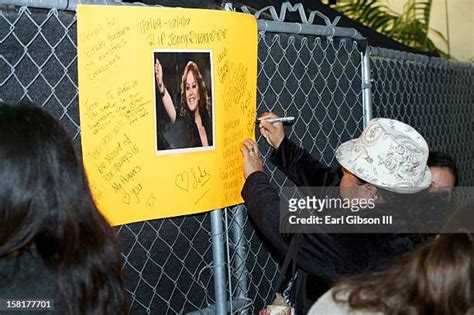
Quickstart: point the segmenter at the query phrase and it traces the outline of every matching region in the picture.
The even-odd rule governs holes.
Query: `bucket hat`
[[[361,179],[377,187],[398,193],[415,193],[427,188],[431,182],[431,175],[427,163],[429,149],[426,141],[421,134],[412,127],[400,121],[384,118],[374,118],[369,123],[359,138],[348,141],[340,145],[336,151],[336,158],[342,166]]]

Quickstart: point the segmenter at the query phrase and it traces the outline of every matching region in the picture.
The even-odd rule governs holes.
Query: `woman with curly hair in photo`
[[[185,68],[181,79],[180,88],[180,105],[177,113],[173,103],[172,99],[163,82],[163,70],[160,62],[157,58],[155,61],[155,74],[158,91],[160,93],[164,108],[171,124],[175,124],[179,121],[183,121],[186,136],[185,143],[185,148],[194,147],[207,147],[213,145],[212,126],[212,120],[209,105],[209,97],[205,83],[198,66],[195,62],[189,61]]]

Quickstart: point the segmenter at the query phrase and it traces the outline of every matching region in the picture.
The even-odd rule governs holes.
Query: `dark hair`
[[[473,311],[474,299],[474,246],[472,235],[465,233],[457,234],[442,234],[412,253],[402,257],[400,262],[394,265],[385,271],[355,277],[338,283],[333,290],[333,299],[338,303],[348,303],[352,309],[381,312],[385,314],[465,314],[469,311]]]
[[[202,117],[203,123],[210,118],[209,107],[209,98],[206,87],[205,82],[202,76],[198,66],[195,62],[189,61],[186,66],[184,70],[181,82],[181,102],[179,111],[180,115],[186,119],[188,129],[189,141],[192,146],[199,146],[199,144],[195,143],[194,138],[191,131],[194,124],[194,114],[191,113],[188,106],[186,98],[186,80],[187,76],[190,71],[192,72],[197,83],[200,97],[197,109]],[[209,130],[206,130],[206,134],[209,135]],[[212,139],[207,139],[210,141]]]
[[[458,186],[458,173],[455,161],[453,157],[446,153],[437,151],[430,151],[427,163],[428,167],[434,167],[447,168],[450,170],[454,177],[455,181],[454,186]]]
[[[127,314],[127,303],[121,273],[121,259],[113,230],[96,208],[90,193],[81,163],[77,159],[72,144],[60,123],[40,108],[30,105],[9,105],[0,103],[0,217],[0,258],[20,253],[30,248],[37,251],[45,264],[58,278],[58,301],[64,301],[59,307],[64,314]]]

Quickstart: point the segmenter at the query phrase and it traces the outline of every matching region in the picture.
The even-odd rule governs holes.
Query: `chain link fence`
[[[130,295],[131,305],[131,314],[170,314],[190,312],[213,304],[215,294],[212,279],[212,254],[210,214],[200,214],[192,216],[142,222],[119,226],[115,229],[120,239],[126,287]],[[77,72],[76,19],[75,12],[18,7],[0,7],[0,101],[9,102],[28,101],[45,108],[61,121],[74,140],[78,152],[80,152],[80,129],[78,103]]]
[[[257,114],[269,111],[296,118],[295,124],[286,129],[286,136],[307,149],[324,164],[333,166],[335,162],[334,153],[339,143],[352,139],[361,133],[363,125],[361,52],[356,42],[346,39],[342,40],[330,39],[308,35],[282,34],[261,31],[259,35],[258,52]],[[244,232],[242,236],[246,250],[243,257],[239,257],[239,250],[232,250],[230,256],[231,266],[239,266],[238,262],[245,261],[246,273],[233,271],[231,281],[235,288],[234,298],[241,294],[242,289],[240,276],[247,278],[244,284],[253,302],[250,310],[253,314],[271,301],[279,272],[277,261],[278,256],[271,253],[271,245],[262,243],[261,238],[242,208],[235,208],[226,212],[233,225],[242,225]],[[292,185],[283,173],[270,163],[265,163],[265,170],[275,188],[280,189],[285,186]],[[257,140],[265,161],[270,157],[272,149],[257,131]],[[231,248],[238,245],[234,242],[230,241]],[[239,215],[243,215],[245,219],[239,219]]]
[[[260,32],[259,37],[258,76],[258,112],[273,111],[297,117],[296,125],[287,130],[289,137],[321,157],[326,164],[334,163],[333,151],[339,143],[355,136],[360,132],[362,124],[360,64],[360,52],[353,41],[334,41],[314,36],[298,36]],[[203,214],[178,218],[142,222],[116,227],[121,241],[126,285],[132,301],[131,314],[184,313],[204,308],[214,303],[213,273],[210,214]],[[47,109],[60,119],[80,148],[77,78],[76,16],[74,12],[17,7],[10,7],[0,12],[0,70],[0,101],[27,100]],[[229,286],[227,295],[238,303],[231,304],[232,311],[247,309],[253,313],[268,303],[272,296],[279,269],[276,260],[247,217],[243,206],[228,208],[225,212]],[[267,163],[266,169],[277,189],[289,184],[283,175]],[[269,157],[270,149],[259,136],[265,157]]]
[[[57,116],[70,133],[74,140],[79,140],[80,129],[79,122],[77,76],[76,18],[74,13],[55,10],[57,9],[46,10],[8,6],[0,9],[0,101],[29,101],[46,108]]]
[[[363,128],[364,114],[362,100],[362,52],[356,41],[310,35],[280,33],[268,31],[259,31],[258,63],[257,112],[273,111],[296,118],[295,125],[286,128],[288,137],[307,149],[327,165],[335,165],[334,150],[342,142],[358,136]],[[121,242],[124,274],[131,302],[131,314],[179,314],[196,311],[215,304],[214,271],[212,248],[212,231],[210,213],[176,218],[141,222],[119,226],[116,230]],[[0,5],[0,102],[26,100],[48,109],[62,122],[80,149],[80,130],[78,106],[76,26],[75,12]],[[458,160],[462,183],[473,183],[472,151],[473,105],[472,66],[447,63],[394,58],[385,55],[383,50],[374,51],[371,59],[374,99],[374,116],[392,117],[409,123],[420,129],[433,147],[453,154]],[[226,249],[227,296],[232,302],[227,306],[231,312],[255,313],[271,300],[279,273],[278,257],[265,242],[248,217],[244,205],[224,209],[224,232],[222,236]],[[292,184],[270,163],[266,163],[265,170],[277,190]],[[267,161],[271,152],[265,140],[257,134],[262,153]]]
[[[420,131],[426,139],[431,150],[444,152],[453,156],[457,163],[460,177],[459,185],[464,186],[474,186],[474,164],[472,159],[474,154],[474,68],[472,64],[462,63],[424,56],[377,48],[371,48],[371,65],[373,84],[372,88],[374,117],[389,117],[405,122]]]

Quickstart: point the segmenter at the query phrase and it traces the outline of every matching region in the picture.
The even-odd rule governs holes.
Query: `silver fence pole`
[[[364,38],[357,30],[348,28],[327,26],[323,25],[303,24],[299,23],[281,22],[277,21],[257,20],[258,30],[260,31],[278,33],[286,33],[293,34],[325,36],[330,37],[339,37],[350,38],[358,40]]]
[[[372,113],[372,99],[371,88],[372,82],[371,84],[370,63],[370,49],[368,45],[363,53],[362,51],[362,91],[363,113],[363,127],[365,128],[368,124],[368,123],[372,118],[373,114]]]
[[[248,293],[248,273],[246,267],[246,251],[244,229],[245,219],[244,215],[244,211],[243,205],[237,205],[232,226],[232,232],[233,240],[235,248],[235,261],[234,259],[235,267],[235,276],[238,281],[235,293],[238,299],[246,300]],[[246,309],[241,312],[242,315],[248,314],[248,310]]]
[[[25,6],[33,8],[52,9],[54,8],[59,10],[74,11],[76,10],[78,4],[93,4],[102,5],[119,4],[123,0],[1,0],[0,4],[8,5],[21,6]]]
[[[214,282],[216,301],[216,315],[226,314],[227,310],[226,281],[225,272],[225,258],[224,247],[225,249],[223,238],[224,233],[222,219],[222,209],[217,209],[211,212],[211,222],[212,244],[214,278]]]

